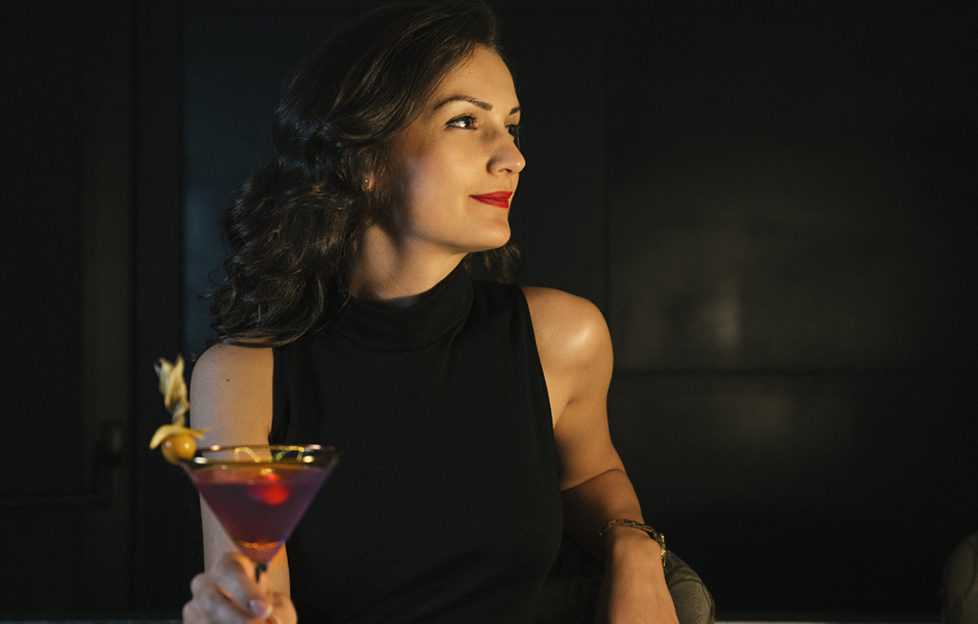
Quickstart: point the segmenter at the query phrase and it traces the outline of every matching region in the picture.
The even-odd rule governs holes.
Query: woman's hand
[[[254,580],[254,565],[240,554],[230,552],[222,556],[212,570],[197,575],[191,583],[192,598],[183,608],[183,624],[222,624],[243,623],[296,624],[297,616],[293,605],[285,594],[276,590],[269,582],[266,574],[258,584]]]
[[[606,536],[613,539],[606,551],[608,557],[599,599],[596,619],[599,624],[679,624],[673,602],[665,581],[659,546],[645,534],[631,529],[615,529]]]

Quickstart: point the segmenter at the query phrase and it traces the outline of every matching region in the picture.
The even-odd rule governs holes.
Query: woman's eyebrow
[[[452,102],[461,101],[469,103],[484,110],[488,111],[493,109],[493,105],[489,103],[470,96],[460,95],[455,95],[446,98],[438,102],[432,109],[434,111]],[[509,114],[511,115],[520,111],[520,107],[518,106],[512,109]]]

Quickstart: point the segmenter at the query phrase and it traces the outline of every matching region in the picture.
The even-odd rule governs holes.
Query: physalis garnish
[[[162,443],[162,452],[165,459],[171,463],[176,464],[182,459],[190,459],[196,451],[196,443],[194,438],[203,439],[207,429],[198,430],[186,427],[186,414],[189,409],[188,393],[184,378],[184,360],[179,354],[174,363],[160,357],[154,367],[159,379],[159,389],[164,398],[164,403],[172,418],[171,423],[158,428],[154,434],[150,443],[150,449],[154,449]]]

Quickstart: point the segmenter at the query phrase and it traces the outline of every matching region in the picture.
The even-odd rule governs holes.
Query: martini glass
[[[214,446],[198,450],[192,458],[181,461],[181,465],[240,551],[255,564],[255,578],[257,582],[269,563],[291,534],[338,459],[339,453],[335,448],[316,445],[250,445],[246,446]]]

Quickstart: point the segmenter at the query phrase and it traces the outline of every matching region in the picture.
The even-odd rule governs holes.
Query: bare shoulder
[[[195,427],[210,427],[212,431],[207,436],[207,444],[252,443],[265,442],[271,427],[273,370],[274,366],[273,351],[270,347],[252,347],[218,344],[207,349],[195,363],[190,387],[191,421]]]
[[[544,364],[591,365],[607,358],[609,365],[612,354],[610,337],[606,321],[597,306],[587,299],[556,289],[537,287],[523,287],[529,308],[539,351]]]
[[[254,376],[262,376],[266,373],[271,373],[273,365],[273,353],[271,348],[263,347],[240,346],[227,344],[215,344],[207,349],[198,359],[194,366],[193,373],[195,380],[199,375],[202,380],[210,382],[221,381],[222,376],[225,383],[230,383],[249,380],[254,381]]]

